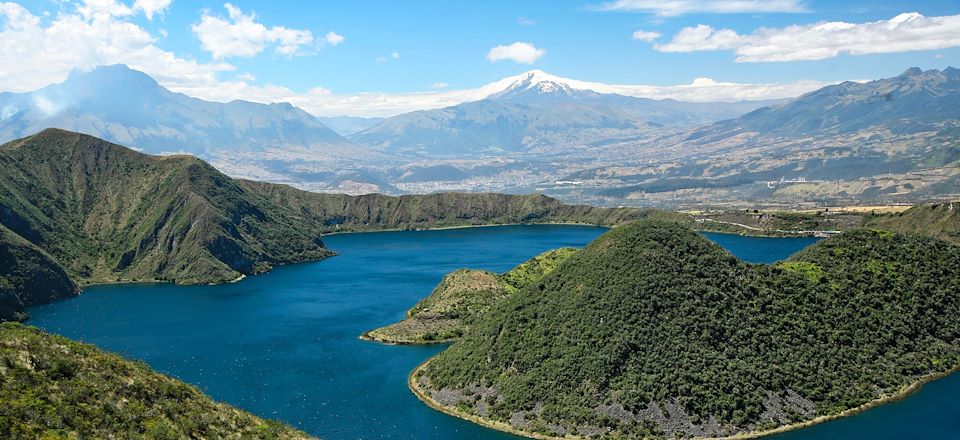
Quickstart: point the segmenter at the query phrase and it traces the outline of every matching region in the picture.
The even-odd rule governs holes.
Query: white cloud
[[[517,18],[517,24],[521,25],[522,26],[533,26],[537,24],[534,20],[524,17],[523,18],[522,16]]]
[[[0,3],[0,57],[0,91],[24,92],[63,81],[72,68],[88,69],[98,65],[121,63],[145,72],[171,90],[207,100],[224,102],[240,99],[266,103],[289,102],[317,115],[389,116],[411,111],[444,107],[481,99],[502,90],[520,77],[511,77],[472,89],[435,90],[404,93],[377,93],[337,94],[320,86],[300,93],[274,84],[253,85],[254,77],[247,73],[235,73],[235,67],[222,61],[206,63],[182,57],[154,45],[155,37],[139,26],[111,13],[99,12],[83,15],[78,6],[74,12],[63,12],[50,19],[41,19],[15,3]],[[776,84],[739,84],[699,78],[692,83],[672,86],[612,85],[562,79],[574,87],[655,99],[671,98],[686,101],[700,102],[782,98],[795,96],[818,88],[826,84],[812,81]]]
[[[608,11],[622,11],[651,13],[663,16],[675,16],[696,13],[731,14],[744,13],[799,13],[809,11],[801,0],[616,0],[600,5],[598,9]]]
[[[536,48],[533,44],[525,42],[516,42],[509,45],[499,45],[491,49],[488,53],[486,58],[491,62],[495,62],[503,60],[509,60],[523,64],[531,64],[543,56],[546,52],[542,49]]]
[[[192,29],[201,42],[201,46],[212,54],[216,60],[234,56],[243,57],[250,57],[263,52],[268,44],[274,44],[276,53],[290,56],[302,53],[302,47],[310,45],[315,41],[310,30],[291,29],[281,26],[268,27],[258,22],[255,14],[245,14],[236,6],[226,2],[224,6],[228,13],[227,19],[211,15],[208,10],[202,14],[200,22],[193,25]]]
[[[737,45],[741,41],[742,37],[732,30],[726,29],[715,29],[710,26],[701,24],[693,27],[686,27],[680,30],[672,39],[669,43],[656,45],[655,48],[660,51],[667,52],[684,52],[714,50],[725,50],[734,49]]]
[[[433,89],[442,89],[446,88],[450,85],[449,84],[445,82],[436,82],[432,84],[431,84],[430,88]]]
[[[152,20],[153,16],[164,12],[169,7],[173,0],[135,0],[133,7],[136,9],[142,10],[145,16],[150,20]]]
[[[632,35],[632,39],[640,41],[651,42],[655,40],[661,36],[661,34],[657,32],[650,31],[636,30]]]
[[[117,2],[114,0],[83,0],[78,7],[78,12],[87,19],[108,19],[114,17],[120,17],[132,15],[134,13],[134,9],[125,4]]]
[[[400,58],[400,54],[396,51],[393,51],[390,55],[389,57],[385,56],[376,58],[375,61],[376,64],[385,64],[391,60],[397,60]]]
[[[749,34],[741,35],[730,29],[715,29],[706,25],[685,28],[678,32],[669,43],[656,45],[655,49],[666,52],[681,52],[731,50],[736,52],[736,62],[780,62],[804,60],[820,60],[835,57],[843,53],[853,55],[931,50],[960,46],[960,15],[929,17],[913,12],[900,14],[890,19],[863,23],[827,22],[805,25],[795,25],[782,28],[760,28]]]
[[[328,44],[333,45],[337,45],[341,43],[345,40],[345,37],[334,32],[330,31],[325,35],[324,39]]]
[[[216,73],[235,69],[229,64],[220,62],[204,63],[181,57],[154,45],[155,37],[141,27],[121,18],[134,14],[133,10],[109,1],[90,1],[80,4],[68,4],[75,10],[62,12],[48,21],[41,19],[16,3],[0,3],[0,68],[0,91],[28,91],[63,80],[73,68],[88,69],[95,66],[121,63],[146,72],[168,87],[195,88],[210,87],[217,82]]]

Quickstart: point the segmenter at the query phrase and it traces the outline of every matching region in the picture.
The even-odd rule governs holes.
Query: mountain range
[[[646,141],[610,146],[619,154],[632,156],[634,160],[578,172],[566,178],[605,182],[600,195],[616,199],[633,198],[662,203],[669,198],[682,198],[694,203],[735,200],[799,201],[823,204],[878,200],[900,202],[957,194],[960,153],[960,69],[926,70],[912,68],[895,77],[861,83],[849,82],[828,86],[786,102],[765,107],[736,118]]]
[[[347,141],[306,112],[287,103],[263,104],[237,100],[226,103],[205,101],[167,90],[147,75],[122,65],[96,67],[89,71],[74,70],[64,82],[23,94],[0,93],[0,140],[5,141],[23,137],[51,127],[80,132],[132,147],[151,154],[172,153],[186,153],[206,158],[223,149],[234,153],[263,152],[287,149],[304,150],[347,145]]]
[[[489,97],[443,109],[409,113],[390,118],[316,117],[287,103],[262,104],[244,101],[224,103],[205,101],[169,91],[147,75],[120,65],[73,71],[64,82],[26,93],[0,93],[0,142],[33,134],[50,127],[85,133],[153,154],[188,153],[207,160],[231,176],[291,184],[310,190],[359,194],[371,192],[404,193],[431,192],[425,187],[439,181],[455,182],[454,190],[501,190],[520,187],[529,172],[557,174],[556,168],[541,161],[540,155],[565,155],[570,149],[582,150],[594,144],[645,136],[667,129],[697,125],[743,114],[769,102],[694,103],[636,98],[584,89],[579,82],[535,71],[504,79],[486,88]],[[452,162],[425,164],[420,162],[444,158]]]
[[[672,100],[656,100],[601,93],[572,86],[569,80],[535,70],[515,77],[506,87],[483,99],[436,110],[417,111],[389,118],[368,129],[348,136],[352,141],[387,151],[435,157],[528,152],[539,150],[558,153],[560,149],[582,147],[596,142],[641,136],[664,128],[696,126],[737,116],[771,103],[766,101],[752,101],[729,103],[689,103]]]
[[[388,118],[316,117],[288,104],[220,103],[204,101],[168,91],[146,75],[121,65],[73,72],[65,82],[25,94],[0,93],[0,140],[10,140],[53,126],[91,134],[150,153],[184,152],[196,155],[232,177],[282,183],[317,192],[411,194],[445,191],[540,192],[574,203],[670,207],[709,204],[744,204],[805,205],[906,202],[960,194],[960,114],[960,69],[926,70],[911,68],[899,76],[867,82],[841,82],[790,100],[771,102],[701,103],[646,99],[599,92],[588,84],[534,70],[486,86],[482,99],[445,108],[413,112]]]

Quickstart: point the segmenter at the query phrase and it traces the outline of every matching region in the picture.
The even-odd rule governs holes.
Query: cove
[[[503,271],[543,251],[563,246],[583,246],[606,230],[599,227],[539,225],[332,235],[325,238],[327,245],[341,255],[322,261],[288,266],[233,284],[211,286],[121,285],[89,287],[76,299],[30,309],[30,324],[143,361],[158,370],[196,385],[216,399],[227,402],[262,416],[282,420],[323,439],[503,439],[514,438],[434,411],[419,402],[406,387],[406,377],[414,367],[445,347],[388,346],[357,339],[363,331],[396,321],[418,300],[427,295],[446,272],[465,267]],[[928,428],[935,438],[960,436],[959,411],[953,409],[951,396],[960,390],[960,380],[953,376],[927,385],[911,398],[852,417],[781,436],[790,439],[839,438],[904,438],[894,427],[910,426],[912,437],[927,437]],[[738,256],[753,263],[779,260],[816,241],[810,238],[755,238],[721,234],[704,234]]]

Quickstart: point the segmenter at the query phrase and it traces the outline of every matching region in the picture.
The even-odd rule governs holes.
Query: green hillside
[[[901,213],[874,216],[865,220],[864,224],[868,227],[886,230],[927,235],[937,237],[951,242],[960,246],[960,203],[953,202],[918,205]]]
[[[537,284],[527,287],[484,314],[460,340],[415,373],[410,383],[436,406],[527,434],[626,437],[710,437],[765,430],[840,412],[894,394],[927,375],[944,372],[960,364],[960,247],[932,238],[859,229],[822,241],[777,266],[746,264],[684,226],[668,222],[644,221],[611,230],[571,257]]]
[[[322,223],[325,231],[367,231],[389,229],[419,229],[479,225],[527,223],[574,223],[611,226],[646,218],[662,218],[676,221],[691,222],[689,216],[679,213],[650,209],[624,208],[602,208],[584,205],[567,205],[556,199],[539,194],[513,195],[494,193],[442,193],[419,195],[388,196],[380,194],[353,196],[341,194],[321,194],[302,191],[289,186],[250,181],[240,181],[241,185],[265,197],[277,205],[302,214]]]
[[[27,318],[24,307],[75,296],[78,292],[78,288],[61,267],[51,257],[35,246],[12,232],[0,223],[0,321],[18,321]]]
[[[192,156],[151,156],[89,136],[50,128],[38,134],[0,145],[0,224],[4,249],[29,250],[41,260],[9,257],[30,267],[8,267],[0,276],[0,320],[23,319],[22,306],[57,300],[75,293],[75,288],[41,289],[28,300],[15,292],[20,288],[9,277],[18,272],[21,280],[43,260],[51,275],[61,269],[77,284],[141,281],[161,281],[187,284],[224,282],[269,270],[276,265],[320,259],[334,254],[325,248],[320,235],[327,232],[393,229],[414,229],[508,223],[566,222],[605,225],[613,225],[651,216],[685,220],[685,215],[651,210],[613,209],[568,205],[541,195],[461,194],[455,193],[394,197],[379,195],[354,196],[310,193],[287,186],[232,179]]]
[[[230,406],[212,401],[194,387],[150,370],[145,364],[127,360],[115,355],[102,352],[92,346],[75,342],[15,323],[1,323],[0,328],[0,438],[17,439],[119,438],[132,439],[232,438],[255,439],[308,439],[307,435],[277,422],[264,420]]]
[[[276,207],[196,158],[185,156],[150,156],[85,135],[51,129],[29,137],[0,146],[0,223],[50,254],[80,283],[159,280],[183,283],[203,283],[229,281],[241,275],[262,272],[274,265],[329,256],[313,224]]]
[[[500,275],[482,270],[461,269],[446,275],[430,295],[421,300],[408,311],[405,320],[364,333],[363,338],[387,343],[408,344],[447,342],[459,337],[482,315],[520,289],[539,281],[577,250],[571,248],[562,248],[541,254]]]

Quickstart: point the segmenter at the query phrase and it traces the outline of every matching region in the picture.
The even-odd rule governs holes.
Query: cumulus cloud
[[[203,48],[211,53],[216,60],[228,57],[251,57],[264,51],[268,45],[274,44],[276,53],[289,56],[299,54],[304,46],[311,45],[315,40],[310,30],[299,30],[278,26],[268,27],[256,21],[257,17],[253,13],[245,14],[236,6],[228,3],[224,5],[228,13],[227,18],[211,15],[208,10],[202,14],[200,22],[193,25],[192,30],[199,39]]]
[[[651,42],[659,38],[661,34],[657,32],[650,31],[636,30],[632,35],[632,39],[640,41]]]
[[[146,72],[169,87],[208,87],[217,82],[215,74],[235,69],[232,65],[220,62],[201,63],[161,49],[154,44],[155,37],[141,27],[123,19],[135,13],[133,9],[111,1],[90,1],[74,5],[72,11],[67,10],[48,20],[42,20],[17,3],[0,3],[0,69],[0,91],[29,91],[64,79],[73,68],[88,69],[96,66],[121,63]]]
[[[345,40],[345,37],[334,32],[330,31],[325,35],[324,39],[328,44],[333,45],[337,45],[341,43]]]
[[[134,3],[134,8],[141,10],[148,19],[151,20],[155,14],[163,13],[169,7],[173,0],[136,0]]]
[[[715,29],[710,26],[701,24],[693,27],[686,27],[680,30],[672,39],[669,43],[655,46],[657,50],[665,52],[684,52],[734,49],[742,41],[742,37],[732,30],[726,29]]]
[[[523,64],[532,64],[545,54],[545,50],[537,48],[532,44],[527,42],[516,42],[509,45],[499,45],[491,49],[488,53],[486,57],[490,62],[495,62],[503,60],[509,60]]]
[[[809,11],[801,0],[616,0],[600,5],[598,9],[608,11],[621,11],[651,13],[663,16],[675,16],[696,13],[731,14],[744,13],[799,13]]]
[[[736,53],[736,62],[782,62],[804,60],[821,60],[844,54],[856,55],[942,49],[960,46],[960,15],[927,17],[915,12],[899,14],[891,19],[863,23],[823,22],[806,25],[795,25],[782,28],[760,28],[749,34],[741,35],[730,29],[716,29],[707,25],[683,28],[668,43],[656,45],[656,49],[665,52],[682,52],[730,50]]]

